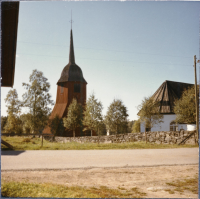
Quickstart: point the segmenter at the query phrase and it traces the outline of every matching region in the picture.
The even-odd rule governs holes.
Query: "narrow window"
[[[81,88],[80,85],[81,84],[74,84],[74,92],[76,93],[80,93]]]

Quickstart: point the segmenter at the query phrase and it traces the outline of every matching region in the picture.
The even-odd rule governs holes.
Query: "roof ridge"
[[[165,82],[171,82],[184,84],[189,84],[193,85],[193,83],[190,83],[180,82],[168,80],[165,80]]]

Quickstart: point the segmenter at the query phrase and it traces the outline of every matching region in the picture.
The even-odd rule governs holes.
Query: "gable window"
[[[178,131],[178,124],[176,124],[173,120],[170,124],[170,131]]]
[[[81,85],[79,84],[74,84],[74,92],[76,93],[80,93],[81,87]]]
[[[61,95],[64,91],[64,83],[61,83],[61,91],[60,89]]]

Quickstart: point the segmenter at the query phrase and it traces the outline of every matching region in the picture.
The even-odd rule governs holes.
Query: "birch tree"
[[[47,78],[43,76],[43,72],[37,70],[33,70],[33,71],[29,78],[29,83],[22,83],[23,87],[27,90],[23,95],[23,107],[27,107],[29,109],[29,113],[33,116],[30,119],[31,126],[33,127],[33,131],[34,133],[42,129],[47,125],[48,117],[49,114],[51,109],[50,109],[49,105],[53,105],[53,100],[51,100],[51,96],[49,93],[50,87],[50,83],[49,83]]]
[[[159,123],[163,122],[163,115],[159,113],[160,102],[156,101],[155,101],[150,97],[145,97],[142,101],[142,103],[138,106],[139,114],[138,112],[139,117],[140,117],[138,122],[142,123],[145,127],[145,131],[146,141],[147,143],[146,128],[150,128],[151,129],[154,125],[161,124]]]
[[[76,99],[73,99],[71,103],[68,108],[67,117],[63,118],[64,127],[68,130],[72,130],[73,132],[73,137],[75,137],[75,131],[77,128],[82,126],[82,108],[81,104],[78,103]]]
[[[84,114],[83,125],[85,126],[84,130],[91,130],[91,137],[92,135],[92,131],[94,131],[98,133],[99,136],[99,130],[102,129],[103,125],[103,119],[102,112],[103,106],[101,102],[96,99],[94,94],[92,94],[89,98],[86,104],[86,106],[85,110],[83,114]]]
[[[11,89],[8,93],[5,99],[7,110],[8,115],[11,114],[17,116],[18,113],[19,115],[21,108],[20,104],[21,105],[20,99],[19,101],[18,97],[18,94],[16,89]]]
[[[11,89],[8,93],[5,99],[7,110],[8,115],[6,123],[4,127],[4,132],[7,133],[13,132],[17,133],[21,133],[22,131],[22,127],[21,125],[22,123],[19,117],[20,112],[21,108],[21,103],[19,99],[18,100],[18,95],[16,89]]]
[[[122,101],[120,100],[115,100],[114,98],[114,100],[110,105],[106,114],[104,121],[106,126],[108,130],[113,131],[115,131],[116,135],[120,130],[126,131],[128,127],[128,117],[127,108],[124,106]]]
[[[140,121],[139,120],[135,120],[133,125],[132,128],[132,133],[136,133],[140,132]]]

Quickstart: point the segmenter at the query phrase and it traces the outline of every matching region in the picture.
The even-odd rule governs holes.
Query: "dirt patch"
[[[164,190],[172,188],[165,183],[169,182],[187,179],[194,177],[198,175],[198,165],[183,165],[181,166],[166,166],[144,167],[120,168],[102,168],[80,169],[59,170],[27,171],[2,171],[1,175],[2,181],[20,181],[40,183],[44,183],[48,182],[58,184],[62,184],[68,186],[74,186],[95,187],[106,186],[110,188],[117,189],[124,188],[128,190],[135,187],[138,187],[140,191],[144,192],[147,194],[144,198],[197,198],[199,195],[186,191],[181,194],[177,192],[173,194],[168,194],[170,193]]]

